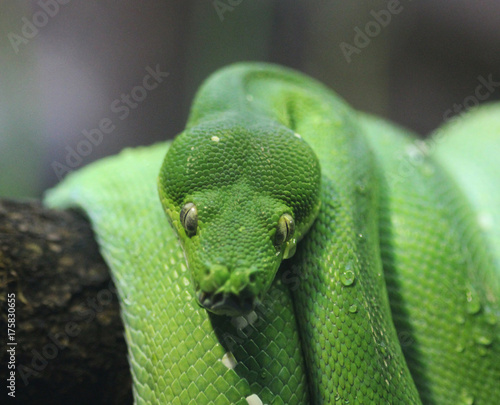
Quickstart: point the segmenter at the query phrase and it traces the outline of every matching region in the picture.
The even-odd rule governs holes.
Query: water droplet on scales
[[[354,283],[355,279],[355,275],[353,269],[352,271],[352,266],[349,262],[345,267],[344,271],[340,274],[340,279],[343,285],[346,286],[350,286]]]

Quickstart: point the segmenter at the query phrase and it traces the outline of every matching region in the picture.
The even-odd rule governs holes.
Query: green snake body
[[[439,129],[434,142],[423,143],[407,132],[379,119],[355,112],[331,91],[299,73],[267,64],[235,64],[212,75],[199,90],[185,131],[174,141],[126,151],[76,172],[50,193],[45,202],[54,207],[81,207],[89,216],[120,293],[136,403],[192,404],[500,404],[500,200],[499,181],[500,105],[479,108]]]

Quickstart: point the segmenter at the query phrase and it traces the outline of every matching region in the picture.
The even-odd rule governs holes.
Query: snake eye
[[[284,213],[279,219],[276,231],[275,238],[275,242],[277,246],[281,246],[284,242],[289,240],[293,235],[295,227],[295,223],[292,216],[288,213]]]
[[[198,221],[198,216],[196,206],[192,203],[187,203],[182,207],[180,214],[180,219],[181,223],[185,230],[187,235],[190,237],[196,234],[197,227]]]

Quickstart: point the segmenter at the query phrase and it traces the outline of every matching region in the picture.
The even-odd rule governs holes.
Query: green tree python
[[[500,404],[500,104],[479,107],[445,123],[429,141],[419,141],[413,134],[381,119],[355,111],[324,85],[295,71],[267,64],[240,63],[215,72],[198,90],[185,130],[173,141],[123,151],[71,174],[45,197],[50,207],[82,209],[92,222],[102,254],[109,265],[119,293],[132,374],[135,403],[168,404]]]

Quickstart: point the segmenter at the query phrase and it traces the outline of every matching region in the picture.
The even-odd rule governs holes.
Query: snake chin
[[[197,295],[197,300],[199,305],[209,311],[217,315],[224,315],[233,317],[247,314],[254,310],[257,301],[255,296],[244,294],[238,295],[231,293],[224,292],[222,293],[208,293],[201,290]]]

